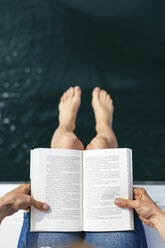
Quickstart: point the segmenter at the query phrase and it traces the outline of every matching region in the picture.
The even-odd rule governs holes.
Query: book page
[[[82,151],[59,149],[36,149],[32,151],[31,164],[31,193],[33,197],[37,200],[48,203],[51,207],[48,212],[43,212],[39,211],[32,207],[31,210],[31,216],[30,231],[82,231],[82,163]]]
[[[132,164],[131,149],[109,149],[89,150],[83,152],[83,231],[112,231],[131,230],[134,228],[133,219],[133,211],[129,209],[122,209],[118,207],[114,204],[114,199],[119,197],[132,199],[132,190],[133,186],[132,179]]]

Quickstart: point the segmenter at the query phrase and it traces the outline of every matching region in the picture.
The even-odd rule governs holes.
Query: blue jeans
[[[38,248],[45,247],[62,248],[67,247],[77,240],[83,240],[84,243],[91,245],[98,248],[147,248],[147,245],[144,230],[142,223],[135,213],[135,231],[111,232],[67,232],[63,233],[53,232],[29,232],[29,213],[24,213],[24,220],[19,240],[18,248]]]

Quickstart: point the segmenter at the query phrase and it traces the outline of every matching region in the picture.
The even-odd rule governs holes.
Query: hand
[[[28,210],[31,205],[41,211],[47,211],[49,208],[50,207],[46,204],[35,200],[29,195],[30,191],[30,185],[28,184],[23,184],[18,187],[5,195],[1,198],[0,199],[0,222],[2,221],[4,217],[12,215],[16,212],[21,209]]]
[[[155,225],[154,220],[157,216],[162,210],[156,205],[154,201],[150,198],[145,189],[141,188],[134,188],[134,200],[120,199],[119,198],[115,199],[115,204],[120,207],[130,208],[134,208],[136,211],[139,217],[144,223],[148,225],[156,228]]]

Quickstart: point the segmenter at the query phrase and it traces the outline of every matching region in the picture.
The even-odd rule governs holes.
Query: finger
[[[149,195],[148,195],[147,191],[143,188],[134,188],[134,198],[135,200],[139,199],[144,200],[149,200],[153,201]]]
[[[139,215],[138,216],[141,220],[142,222],[146,223],[146,220],[143,216]]]
[[[116,198],[114,202],[117,206],[121,207],[128,208],[137,208],[138,206],[138,201],[134,200],[131,200],[118,198],[117,199]]]
[[[12,191],[23,193],[26,194],[28,194],[30,193],[30,184],[22,183],[24,184],[22,184]]]
[[[31,188],[30,184],[26,184],[24,183],[23,185],[25,190],[25,194],[29,194],[30,192],[30,186]]]
[[[134,188],[134,198],[137,199],[141,198],[148,193],[146,191],[144,188]]]
[[[48,211],[50,207],[49,206],[48,204],[38,201],[34,200],[31,196],[30,199],[31,197],[30,202],[30,206],[32,206],[41,211]]]

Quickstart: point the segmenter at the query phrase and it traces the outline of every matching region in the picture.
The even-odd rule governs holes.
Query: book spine
[[[32,168],[33,164],[32,166],[33,162],[33,150],[31,150],[30,153],[30,181],[32,178]]]
[[[84,163],[83,159],[84,155],[83,157],[83,150],[82,152],[81,155],[82,153],[81,159],[82,157],[82,178],[81,176],[82,180],[82,192],[81,190],[82,195],[81,196],[82,202],[81,207],[82,205],[82,231],[84,231],[84,184],[83,179],[84,181],[83,170],[83,163]]]
[[[129,149],[127,151],[127,167],[128,183],[128,197],[131,201],[133,198],[133,180],[132,165],[132,151],[133,150]],[[133,209],[129,209],[129,216],[130,226],[131,230],[134,230],[134,222],[133,213]]]

